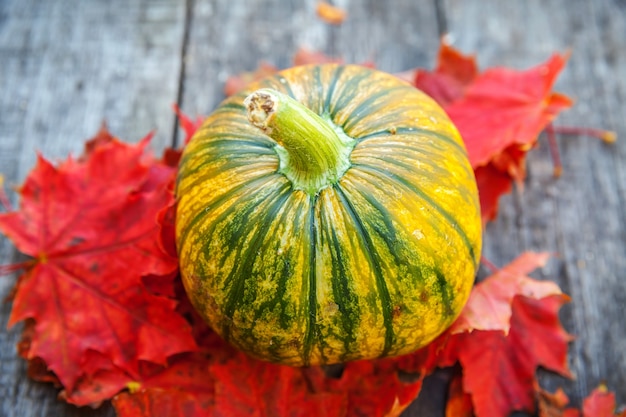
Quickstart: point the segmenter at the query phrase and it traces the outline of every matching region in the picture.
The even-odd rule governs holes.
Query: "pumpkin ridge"
[[[329,115],[333,113],[333,110],[331,109],[332,99],[334,95],[337,83],[342,75],[346,67],[342,66],[336,66],[329,84],[329,88],[326,94],[324,109],[322,113],[328,113]]]
[[[412,90],[413,88],[403,84],[402,84],[383,90],[371,95],[366,99],[360,102],[350,113],[342,125],[342,129],[347,133],[352,127],[363,119],[362,114],[366,116],[370,115],[376,112],[381,108],[389,105],[388,100],[383,100],[375,106],[374,103],[384,97],[387,96],[396,91],[403,90]]]
[[[393,259],[394,265],[398,266],[403,265],[407,267],[406,274],[412,276],[411,281],[416,284],[420,283],[420,291],[422,291],[426,281],[425,277],[431,270],[431,268],[426,268],[421,260],[421,254],[413,252],[410,256],[413,262],[407,263],[408,256],[400,254],[399,249],[405,249],[398,247],[397,242],[403,240],[402,238],[398,239],[398,233],[392,221],[400,221],[377,200],[370,195],[356,182],[350,180],[350,187],[344,187],[347,194],[349,190],[359,194],[357,196],[365,201],[375,210],[379,213],[380,217],[377,221],[373,221],[370,216],[367,217],[369,225],[383,241]],[[360,178],[372,187],[377,187],[367,178],[358,173]],[[386,230],[379,225],[379,220],[384,223]],[[398,285],[393,288],[399,293],[401,290]],[[385,188],[380,188],[383,192],[389,190]],[[402,308],[406,310],[406,305]]]
[[[363,71],[362,73],[356,76],[351,78],[345,82],[340,93],[340,97],[335,104],[334,108],[330,111],[331,118],[335,124],[339,126],[343,126],[343,124],[336,122],[337,113],[346,107],[348,103],[354,100],[356,96],[360,93],[359,84],[365,79],[371,76],[371,71]]]
[[[471,242],[465,231],[451,214],[445,210],[423,191],[415,186],[411,182],[400,176],[390,171],[380,169],[374,166],[362,164],[353,164],[353,167],[357,167],[362,170],[369,170],[374,171],[371,175],[390,178],[395,182],[402,184],[406,188],[421,198],[444,217],[450,224],[451,228],[455,230],[464,243],[465,246],[468,250],[468,252],[475,265],[478,265],[479,258],[477,259]],[[358,173],[357,169],[354,173]]]
[[[235,144],[240,144],[256,148],[262,148],[260,147],[271,149],[275,143],[268,138],[264,141],[260,140],[252,134],[242,134],[234,135],[230,133],[222,132],[206,132],[212,135],[212,139],[204,143],[205,146],[211,146],[224,144],[225,145],[232,143]]]
[[[297,100],[297,98],[294,93],[288,80],[288,79],[279,73],[273,76],[272,79],[277,80],[278,85],[282,87],[281,90],[282,90],[290,97],[295,100]],[[273,88],[276,89],[276,85],[271,85],[273,86],[269,88]]]
[[[396,252],[394,242],[396,242],[397,236],[396,230],[391,219],[392,217],[391,213],[387,210],[377,201],[365,192],[354,183],[352,189],[375,210],[380,214],[380,220],[382,220],[387,230],[383,230],[376,222],[371,222],[371,226],[378,236],[379,236],[384,240],[387,247],[394,260],[395,263],[399,263],[402,261],[402,257]]]
[[[325,114],[326,109],[322,103],[322,98],[324,98],[324,90],[321,77],[321,67],[316,65],[313,69],[313,74],[315,81],[315,85],[317,86],[317,90],[312,95],[316,97],[315,101],[317,105],[317,109],[310,109],[321,115]]]
[[[259,149],[246,149],[242,147],[232,151],[228,159],[221,167],[223,169],[228,169],[247,168],[239,172],[252,171],[257,170],[260,165],[265,165],[269,162],[275,162],[276,153],[273,149],[269,149],[265,147],[259,147]],[[186,175],[198,173],[200,171],[205,170],[208,166],[210,171],[215,171],[211,167],[216,161],[203,161],[195,166],[191,169],[187,169],[185,173]],[[254,164],[242,164],[240,159],[248,159],[251,155],[257,158]],[[273,158],[263,160],[261,157],[268,157],[268,156]],[[213,172],[218,175],[219,175],[219,172]]]
[[[247,245],[237,245],[237,257],[240,261],[230,271],[225,281],[227,282],[232,281],[233,283],[230,287],[226,296],[223,309],[226,317],[232,319],[235,308],[243,301],[243,292],[246,280],[251,274],[251,270],[266,232],[261,226],[259,226]],[[257,222],[236,222],[234,227],[245,229],[251,229],[255,226],[263,225],[277,213],[289,197],[291,187],[286,184],[279,190],[275,191],[274,200],[267,203],[267,207],[263,208],[264,216]],[[237,236],[250,236],[253,232],[252,230],[243,231],[234,234]],[[230,322],[223,321],[228,325],[224,332],[225,338],[229,339]],[[252,206],[243,217],[247,217],[252,211],[260,209],[259,206]]]
[[[442,322],[448,322],[451,317],[456,318],[456,312],[451,309],[450,306],[454,301],[455,296],[449,283],[443,274],[439,269],[435,269],[436,280],[438,292],[442,300],[443,313]]]
[[[272,307],[279,303],[283,306],[283,314],[281,314],[281,325],[286,329],[287,321],[284,312],[285,299],[281,297],[284,293],[291,270],[289,261],[285,262],[276,282],[277,289],[276,289],[274,298],[263,301],[255,312],[254,317],[255,322],[260,318],[266,308]],[[289,210],[288,206],[292,203],[289,200],[293,197],[293,193],[289,189],[287,199],[282,205],[275,210],[277,216],[270,216],[274,220],[269,222],[269,226],[266,230],[266,237],[270,236],[270,231],[278,225],[285,224],[288,220],[294,220],[289,218]],[[289,260],[289,252],[285,255]],[[295,218],[300,218],[300,216],[295,216]],[[260,244],[263,245],[265,241]]]
[[[309,218],[309,264],[311,267],[309,268],[308,299],[309,314],[307,316],[307,328],[303,346],[303,361],[306,367],[310,364],[311,351],[316,338],[315,337],[317,326],[317,275],[315,266],[317,261],[317,223],[315,213],[315,208],[320,195],[316,194],[315,196],[309,196],[310,206],[308,218]]]
[[[368,232],[365,228],[361,219],[354,209],[352,204],[343,192],[341,185],[336,184],[332,186],[337,192],[339,198],[348,214],[354,222],[355,229],[363,240],[364,245],[366,249],[364,253],[370,264],[375,275],[377,287],[381,302],[383,319],[383,325],[385,329],[385,339],[383,351],[378,355],[381,357],[386,356],[391,348],[395,338],[392,321],[392,305],[390,295],[383,274],[381,266],[378,259],[378,252],[375,247]]]
[[[398,149],[404,148],[404,151],[409,152],[413,152],[427,158],[425,161],[420,161],[420,164],[426,166],[430,169],[429,174],[447,174],[448,172],[445,168],[440,165],[435,163],[431,163],[431,157],[436,156],[434,153],[408,146],[397,146],[390,144],[388,147]],[[375,154],[373,153],[369,155],[364,155],[359,157],[360,160],[373,160],[380,163],[383,163],[388,166],[398,167],[410,172],[411,171],[417,173],[416,167],[384,154]],[[356,166],[369,165],[362,162],[353,164]]]
[[[364,136],[360,136],[353,138],[360,144],[369,139],[371,139],[388,136],[401,136],[408,137],[412,136],[425,137],[433,136],[451,145],[465,158],[467,158],[467,152],[465,146],[460,142],[456,141],[445,135],[426,129],[415,127],[395,127],[395,134],[391,134],[388,129],[383,130],[371,133]]]
[[[230,100],[231,101],[227,101],[217,109],[215,110],[214,114],[218,114],[224,111],[225,110],[234,110],[238,113],[244,111],[245,111],[245,107],[242,103],[242,99],[240,103],[240,101]],[[241,93],[237,95],[241,97]]]
[[[198,251],[204,254],[207,259],[211,258],[210,247],[213,242],[212,239],[218,225],[223,221],[228,220],[228,217],[232,214],[228,211],[235,207],[242,206],[244,211],[242,216],[248,216],[258,205],[256,206],[250,202],[250,195],[244,193],[241,195],[237,196],[236,200],[231,203],[228,209],[216,217],[205,219],[197,219],[195,224],[188,223],[188,229],[183,231],[185,237],[191,226],[200,227],[202,226],[201,220],[209,221],[211,226],[206,229],[206,235],[210,238],[205,240],[203,244],[199,246]],[[264,203],[267,199],[275,190],[271,190],[269,186],[262,189],[266,192],[262,200]],[[211,210],[201,210],[202,214],[196,217],[203,217],[208,214]],[[239,191],[243,191],[244,187],[240,187]],[[225,201],[219,204],[224,204],[227,199],[224,199]],[[284,183],[283,187],[287,185]]]
[[[267,175],[261,176],[249,182],[244,182],[232,188],[213,200],[208,202],[205,209],[196,213],[192,219],[186,223],[185,227],[182,229],[179,240],[182,242],[186,240],[189,233],[195,229],[204,217],[208,215],[210,210],[206,209],[215,206],[220,205],[233,198],[235,194],[250,186],[259,184],[259,187],[263,187],[263,183],[268,183],[276,180],[277,175],[274,172],[271,176]],[[231,204],[231,207],[237,205],[239,200],[244,200],[249,198],[249,194],[244,194],[239,197],[239,199]],[[184,190],[177,190],[177,192],[184,192]]]
[[[358,308],[356,294],[349,285],[349,275],[346,270],[345,262],[347,257],[343,254],[344,250],[333,226],[328,216],[320,212],[321,233],[322,243],[325,235],[330,251],[333,280],[331,280],[333,300],[340,314],[341,325],[343,333],[334,335],[342,341],[344,348],[340,360],[344,361],[346,356],[355,350],[350,346],[356,342],[354,327],[359,325],[360,312]],[[325,204],[320,204],[321,211],[325,208]]]

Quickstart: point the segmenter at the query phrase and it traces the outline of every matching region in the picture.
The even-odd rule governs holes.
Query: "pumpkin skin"
[[[182,280],[193,305],[211,327],[234,346],[257,358],[294,366],[316,365],[407,354],[425,345],[442,333],[457,318],[471,291],[481,251],[481,224],[476,182],[459,133],[441,108],[430,97],[391,75],[358,66],[329,65],[294,67],[261,81],[224,101],[206,120],[183,151],[178,173],[176,234]],[[277,143],[248,122],[244,98],[258,88],[271,88],[290,96],[323,117],[355,141],[348,169],[339,180],[314,194],[293,188],[289,179],[279,171]]]

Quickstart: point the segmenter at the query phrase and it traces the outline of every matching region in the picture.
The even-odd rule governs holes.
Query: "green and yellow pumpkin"
[[[195,308],[218,334],[238,348],[257,358],[295,366],[326,364],[410,353],[430,342],[453,322],[469,297],[481,253],[481,223],[475,179],[462,140],[444,111],[426,95],[392,75],[358,66],[322,65],[291,68],[254,84],[244,91],[225,100],[202,125],[185,149],[180,164],[176,190],[178,202],[176,230],[181,273],[185,288]]]

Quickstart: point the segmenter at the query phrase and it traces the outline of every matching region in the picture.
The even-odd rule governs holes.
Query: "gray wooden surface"
[[[334,3],[346,8],[350,18],[340,27],[329,26],[314,18],[315,1],[261,0],[0,0],[0,170],[9,186],[20,184],[35,162],[35,150],[54,160],[80,152],[84,139],[95,133],[104,118],[115,135],[134,141],[156,128],[155,149],[173,144],[178,135],[170,104],[177,102],[189,114],[208,114],[222,98],[223,83],[229,75],[254,68],[260,59],[285,68],[300,45],[342,56],[349,62],[375,61],[379,68],[392,72],[433,65],[440,34],[446,30],[457,48],[476,53],[481,66],[502,65],[525,68],[545,60],[551,52],[571,50],[570,61],[556,88],[578,100],[576,106],[559,118],[557,125],[591,125],[615,130],[622,140],[611,147],[585,137],[560,137],[564,173],[560,179],[552,178],[552,164],[545,142],[529,156],[528,179],[523,188],[504,199],[498,220],[487,227],[484,255],[498,265],[504,265],[524,250],[550,251],[559,254],[538,276],[554,279],[573,300],[561,313],[567,330],[579,337],[571,346],[570,365],[577,379],[573,381],[541,373],[542,384],[551,390],[563,385],[575,405],[602,380],[617,393],[618,402],[626,405],[626,214],[626,2],[622,0],[539,0],[517,1],[483,0],[338,0]],[[15,347],[21,326],[5,330],[11,305],[0,305],[0,416],[113,416],[111,408],[78,409],[57,400],[55,388],[26,379],[24,362],[17,358]],[[404,413],[408,416],[439,415],[445,374],[431,377],[423,396]],[[0,264],[12,263],[18,258],[9,241],[0,237]],[[15,276],[0,278],[0,299],[10,292]]]

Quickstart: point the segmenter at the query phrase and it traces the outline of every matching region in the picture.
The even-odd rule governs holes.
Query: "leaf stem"
[[[607,143],[614,143],[617,138],[617,134],[613,131],[606,130],[594,128],[579,127],[573,126],[554,126],[550,123],[549,128],[551,128],[555,134],[576,135],[586,135],[595,138],[599,139]]]
[[[1,173],[0,176],[0,206],[2,206],[3,207],[5,211],[9,212],[13,211],[13,208],[11,203],[5,191],[4,182],[4,177]]]
[[[555,128],[551,122],[545,129],[547,134],[548,146],[552,158],[553,164],[553,173],[554,177],[558,178],[562,175],[563,167],[557,140],[555,130]]]

